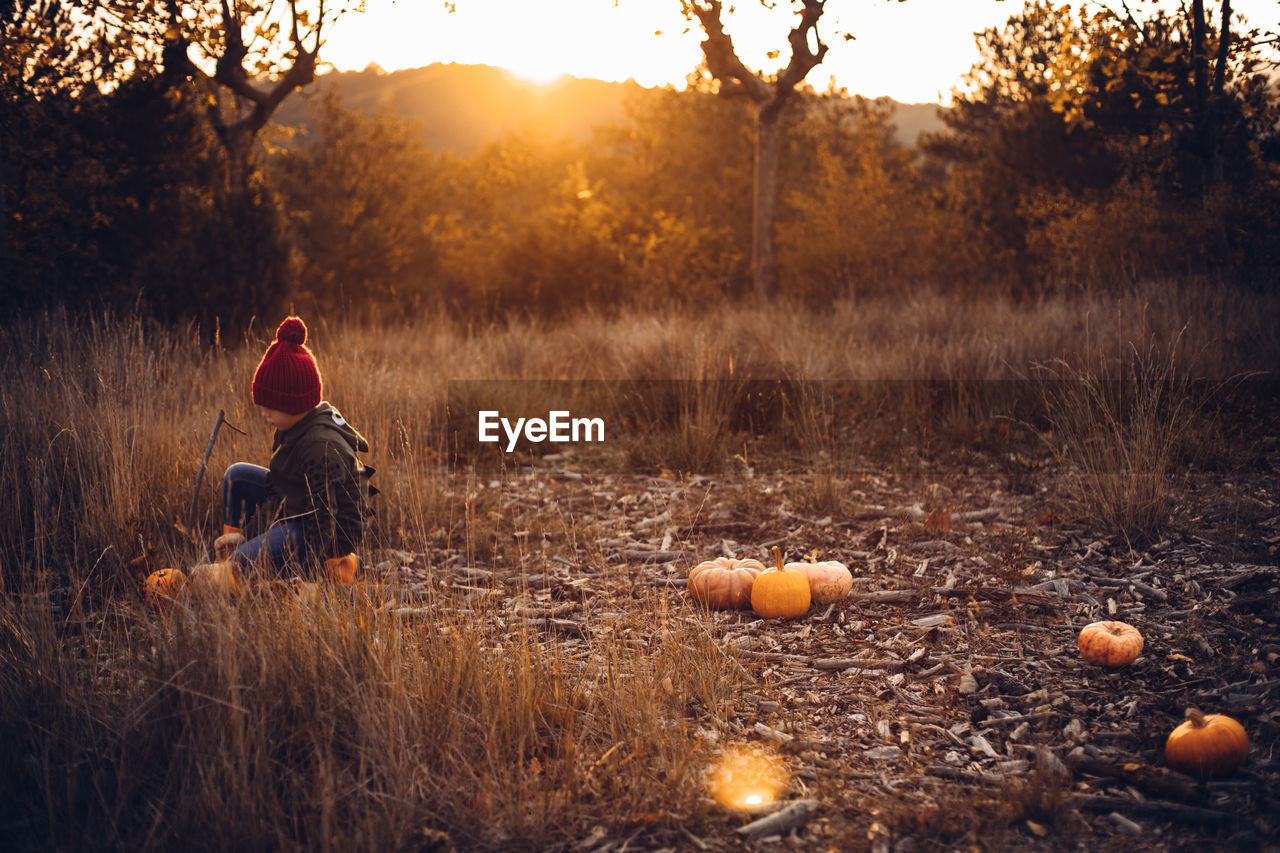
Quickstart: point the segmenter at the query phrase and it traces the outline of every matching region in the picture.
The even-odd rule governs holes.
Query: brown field
[[[248,380],[275,319],[208,345],[208,330],[160,331],[139,322],[57,316],[0,330],[2,404],[0,669],[0,834],[19,849],[189,849],[730,850],[757,846],[735,830],[756,816],[723,809],[707,790],[718,762],[742,745],[776,756],[786,773],[781,800],[817,802],[807,822],[782,834],[784,849],[1264,849],[1278,838],[1275,688],[1280,672],[1277,386],[1280,350],[1274,298],[1168,284],[1117,297],[1079,295],[955,300],[939,292],[837,303],[833,309],[723,307],[694,317],[668,310],[474,327],[436,316],[374,329],[307,317],[329,398],[370,440],[380,493],[357,587],[307,598],[290,579],[259,583],[237,600],[194,600],[159,614],[142,604],[139,583],[151,569],[200,561],[215,528],[218,474],[233,460],[264,461],[271,436],[249,401]],[[557,457],[486,470],[447,444],[446,383],[452,379],[697,380],[672,412],[621,436],[615,459]],[[689,567],[719,554],[764,557],[775,543],[793,560],[812,552],[848,563],[857,581],[847,600],[786,623],[699,609],[682,589]],[[1160,746],[1188,703],[1237,717],[1254,743],[1244,767],[1222,780],[1200,784],[1165,767]],[[1098,670],[1079,661],[1074,635],[1085,623],[1114,615],[1144,631],[1146,652],[1125,670]],[[196,541],[182,534],[202,452],[217,409],[245,433],[221,433],[199,496]],[[736,389],[764,379],[786,382],[787,397],[745,423]]]

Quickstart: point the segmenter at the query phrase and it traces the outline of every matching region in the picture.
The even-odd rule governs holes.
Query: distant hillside
[[[276,115],[277,123],[288,126],[307,126],[307,102],[323,87],[336,87],[344,105],[370,114],[383,112],[421,123],[429,147],[466,154],[518,128],[584,139],[594,126],[621,121],[625,116],[624,102],[628,95],[641,89],[635,82],[617,83],[568,77],[543,86],[522,80],[503,69],[487,66],[436,63],[422,68],[385,72],[373,66],[361,72],[336,72],[321,76],[315,83],[286,100]],[[911,145],[921,131],[941,129],[937,104],[896,104],[894,118],[902,141]]]
[[[937,103],[915,103],[909,104],[896,102],[891,99],[881,99],[895,106],[892,120],[896,126],[898,139],[908,145],[914,144],[921,133],[942,131],[945,127],[939,113],[944,109]]]
[[[554,134],[584,138],[594,126],[619,121],[624,117],[623,101],[628,92],[639,88],[635,83],[622,84],[569,77],[541,86],[522,80],[503,69],[487,66],[436,63],[422,68],[385,72],[373,68],[358,72],[338,72],[321,76],[313,85],[291,96],[282,106],[275,120],[284,125],[306,125],[306,100],[322,87],[335,86],[344,105],[370,114],[383,112],[421,123],[428,143],[434,149],[467,153],[516,129],[534,127]]]

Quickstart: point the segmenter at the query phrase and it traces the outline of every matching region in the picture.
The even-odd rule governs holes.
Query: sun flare
[[[542,86],[549,85],[566,76],[568,72],[562,67],[546,62],[539,61],[549,57],[527,57],[511,62],[502,63],[502,67],[515,76],[530,83]]]
[[[739,746],[727,750],[711,770],[708,781],[711,795],[722,807],[743,811],[766,806],[776,801],[790,782],[790,774],[784,762],[775,754],[757,746]]]

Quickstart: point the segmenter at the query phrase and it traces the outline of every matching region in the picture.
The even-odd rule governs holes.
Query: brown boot
[[[228,596],[237,594],[243,589],[237,568],[230,562],[216,562],[196,565],[191,570],[189,578],[190,589],[199,593],[203,591],[220,593]]]
[[[353,552],[340,557],[327,559],[324,564],[323,571],[325,579],[332,583],[345,586],[351,586],[354,582],[359,565],[359,557]]]

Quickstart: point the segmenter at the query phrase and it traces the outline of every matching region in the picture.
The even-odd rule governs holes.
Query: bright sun
[[[454,4],[436,0],[375,0],[365,13],[346,15],[328,32],[323,57],[337,69],[359,70],[374,62],[386,70],[423,67],[438,62],[500,66],[529,81],[545,85],[563,75],[621,81],[630,78],[644,86],[679,84],[702,59],[698,28],[685,21],[675,0],[468,0]],[[821,67],[809,75],[809,82],[821,90],[831,75],[852,91],[871,96],[885,94],[904,101],[927,101],[944,96],[978,57],[970,34],[1002,23],[1011,11],[990,0],[956,0],[931,5],[927,17],[912,3],[867,2],[840,6],[854,17],[840,20],[834,7],[819,29],[834,48]],[[785,34],[793,23],[793,4],[739,3],[727,26],[746,65],[765,70],[769,51],[785,50]],[[1239,0],[1231,5],[1252,21],[1274,20],[1275,0]],[[856,34],[856,41],[846,46],[840,32]],[[913,49],[900,49],[906,39]]]
[[[556,57],[552,56],[528,56],[509,61],[502,62],[499,64],[516,76],[537,85],[547,85],[567,75],[563,68],[555,63]]]
[[[368,13],[345,15],[329,35],[323,55],[334,67],[359,70],[373,61],[386,70],[420,67],[436,62],[495,65],[535,84],[548,84],[565,75],[613,80],[635,79],[644,86],[678,81],[701,59],[697,37],[689,34],[678,3],[631,0],[616,5],[600,0],[558,0],[535,3],[524,0],[473,0],[457,3],[453,14],[438,0],[384,3],[370,4]]]

